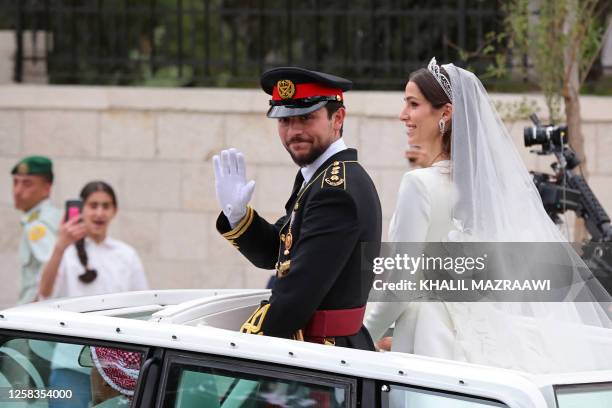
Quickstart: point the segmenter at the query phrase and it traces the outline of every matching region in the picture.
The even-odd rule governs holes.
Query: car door
[[[138,388],[143,365],[149,358],[150,348],[92,339],[8,330],[0,330],[0,406],[14,408],[29,407],[52,408],[59,407],[108,408],[133,406],[135,397],[139,394]]]
[[[401,384],[378,382],[378,387],[380,406],[382,408],[477,408],[508,407],[507,405],[499,401],[477,396],[428,388],[412,386]]]
[[[165,355],[158,398],[157,407],[172,408],[202,407],[219,408],[256,408],[289,407],[350,408],[357,406],[357,379],[318,371],[243,360],[178,351],[168,351]]]

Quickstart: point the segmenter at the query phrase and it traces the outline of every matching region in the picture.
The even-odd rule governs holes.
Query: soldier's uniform
[[[21,270],[21,285],[19,303],[26,303],[34,301],[37,295],[38,281],[42,265],[48,261],[52,253],[55,243],[61,218],[61,211],[52,205],[49,199],[44,199],[22,216],[21,223],[23,228],[19,248],[19,262]],[[13,168],[11,174],[23,174],[52,174],[51,161],[45,158],[33,156],[23,159]]]
[[[273,224],[269,223],[248,206],[246,216],[233,229],[222,212],[217,221],[217,230],[257,267],[277,270],[277,278],[273,285],[271,298],[259,307],[242,327],[243,332],[290,338],[354,348],[374,349],[368,331],[362,326],[363,314],[373,279],[369,263],[379,252],[381,233],[381,210],[379,198],[372,180],[357,160],[357,150],[347,149],[338,152],[325,161],[305,184],[301,171],[297,174],[291,194],[285,206],[286,214]],[[262,76],[263,89],[274,97],[268,117],[296,116],[295,109],[302,115],[326,105],[318,97],[322,96],[328,100],[342,100],[342,90],[348,90],[345,80],[323,74],[291,68],[270,71]],[[279,97],[279,86],[293,88],[294,99]],[[362,244],[367,242],[371,251],[362,258]]]

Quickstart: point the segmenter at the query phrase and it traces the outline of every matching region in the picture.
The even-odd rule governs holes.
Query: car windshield
[[[556,392],[557,404],[559,408],[577,408],[581,407],[598,408],[607,408],[612,406],[612,382],[607,383],[587,384],[577,384],[558,386],[555,387]]]

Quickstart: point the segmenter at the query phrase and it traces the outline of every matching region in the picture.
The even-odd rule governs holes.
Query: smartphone
[[[76,217],[77,218],[80,216],[82,208],[82,202],[79,198],[74,200],[67,200],[65,203],[65,220],[63,221],[67,221],[71,219]]]

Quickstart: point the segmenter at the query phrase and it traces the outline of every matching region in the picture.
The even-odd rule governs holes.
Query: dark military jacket
[[[355,308],[365,306],[373,280],[372,269],[367,265],[374,256],[378,256],[381,237],[381,208],[379,198],[373,182],[362,166],[357,161],[357,151],[351,148],[337,153],[321,165],[304,187],[302,173],[298,171],[291,195],[285,206],[286,214],[274,224],[270,224],[249,207],[246,215],[233,230],[222,212],[217,221],[217,230],[257,267],[277,270],[277,278],[274,283],[268,305],[259,311],[255,326],[249,332],[279,337],[291,338],[297,330],[304,328],[317,310],[333,310]],[[361,243],[370,243],[366,261],[362,266]]]

